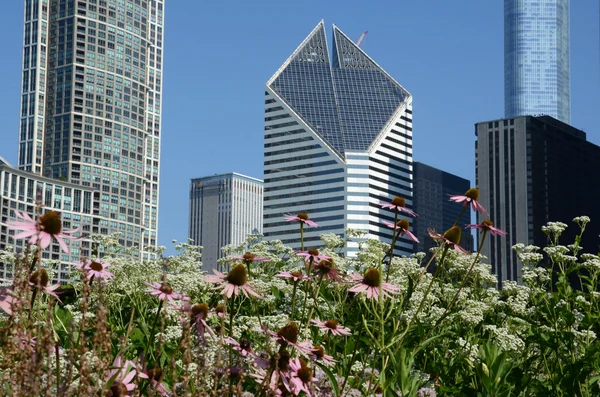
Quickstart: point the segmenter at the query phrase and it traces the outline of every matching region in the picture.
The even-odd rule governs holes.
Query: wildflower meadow
[[[348,230],[344,237],[325,233],[318,248],[303,245],[304,229],[319,227],[306,213],[284,218],[297,224],[302,246],[298,252],[277,241],[264,241],[254,235],[242,246],[226,246],[220,271],[200,272],[201,249],[190,242],[175,242],[178,255],[163,257],[164,248],[155,249],[152,261],[133,260],[116,236],[82,236],[78,230],[63,230],[59,213],[45,210],[39,203],[37,217],[15,211],[17,221],[8,223],[16,238],[28,240],[23,252],[0,251],[0,263],[12,264],[15,276],[0,288],[0,396],[303,396],[322,397],[392,396],[396,397],[469,396],[600,396],[600,287],[600,256],[582,251],[581,238],[590,218],[576,217],[572,224],[550,223],[543,229],[549,239],[546,248],[518,244],[513,247],[522,265],[522,283],[504,282],[502,290],[481,252],[485,239],[504,239],[506,234],[489,219],[475,225],[455,225],[446,231],[428,231],[438,246],[429,252],[398,258],[393,250],[400,236],[417,241],[409,229],[414,214],[400,196],[380,206],[395,217],[395,222],[383,222],[394,231],[391,245],[366,237],[363,232]],[[52,263],[41,259],[53,239],[66,252],[65,240],[92,238],[95,254],[73,266],[71,281],[64,285],[55,284]],[[450,199],[464,210],[486,214],[475,188]],[[471,253],[461,247],[461,236],[473,229],[479,233],[478,251]],[[340,255],[349,240],[359,241],[360,251],[355,258]],[[580,230],[576,241],[562,241],[561,234],[568,227]]]

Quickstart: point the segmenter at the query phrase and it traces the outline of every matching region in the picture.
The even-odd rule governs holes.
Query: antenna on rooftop
[[[366,32],[362,33],[356,42],[356,46],[359,47],[360,47],[361,44],[365,37],[368,33],[368,31],[364,31]]]

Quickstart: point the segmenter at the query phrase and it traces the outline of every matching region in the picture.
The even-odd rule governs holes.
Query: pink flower
[[[393,222],[389,222],[384,220],[383,223],[387,226],[394,229],[399,230],[399,234],[402,235],[406,235],[411,239],[416,242],[419,243],[419,241],[413,233],[412,233],[408,230],[410,226],[409,222],[407,220],[401,219],[403,220],[399,220],[395,225]]]
[[[99,261],[94,261],[87,259],[75,266],[80,268],[83,271],[87,271],[89,279],[93,278],[98,279],[105,280],[113,278],[113,274],[105,269],[112,265],[109,263],[102,263]]]
[[[253,357],[255,356],[252,350],[250,342],[247,339],[243,338],[239,342],[234,339],[230,337],[228,337],[223,340],[226,344],[233,346],[233,349],[239,352],[241,356],[246,357],[248,356]]]
[[[243,264],[238,264],[231,269],[226,275],[214,269],[213,268],[214,275],[205,276],[205,281],[211,283],[222,283],[222,285],[213,289],[222,289],[221,294],[226,296],[230,299],[233,295],[238,296],[240,291],[247,297],[252,295],[260,299],[261,297],[258,293],[253,290],[251,286],[247,282],[247,275],[246,270]]]
[[[285,221],[292,222],[299,222],[306,225],[310,227],[318,227],[318,225],[313,221],[311,221],[306,213],[300,213],[296,216],[288,216],[284,218]]]
[[[0,308],[4,311],[9,315],[12,315],[12,305],[15,300],[15,299],[11,294],[11,289],[7,287],[0,287]]]
[[[330,366],[334,365],[337,362],[332,356],[325,354],[324,348],[322,346],[316,345],[318,346],[314,346],[310,355],[311,360],[318,362],[321,362],[323,365]]]
[[[265,331],[268,335],[272,336],[276,341],[284,346],[290,345],[301,353],[305,355],[310,355],[312,348],[312,343],[309,341],[298,342],[299,329],[295,322],[289,322],[277,332],[266,330]]]
[[[477,188],[471,188],[463,195],[455,195],[450,197],[450,200],[460,203],[464,201],[464,205],[467,206],[471,203],[472,209],[477,212],[479,212],[483,214],[488,215],[487,211],[484,208],[478,201],[479,196],[479,192]]]
[[[379,299],[379,292],[381,291],[384,297],[390,297],[391,294],[396,294],[400,292],[400,288],[397,286],[386,282],[382,282],[381,275],[378,269],[374,268],[371,268],[365,272],[364,276],[357,273],[352,274],[351,276],[354,286],[348,290],[349,292],[360,293],[366,291],[367,297],[369,299]]]
[[[310,385],[318,379],[313,376],[313,370],[307,366],[306,362],[300,358],[293,359],[295,360],[290,360],[289,365],[289,384],[291,387],[293,393],[297,395],[304,391],[307,397],[311,397]]]
[[[433,229],[429,228],[428,231],[429,235],[435,240],[442,242],[448,245],[448,247],[453,249],[461,253],[466,254],[470,253],[464,249],[459,245],[461,237],[462,232],[461,228],[457,226],[453,226],[453,227],[449,229],[442,235],[436,233]]]
[[[41,216],[37,222],[30,217],[27,213],[14,210],[15,216],[22,221],[7,222],[8,230],[22,230],[22,232],[14,236],[15,239],[21,239],[29,237],[29,244],[35,244],[39,240],[41,249],[47,248],[53,238],[57,241],[61,248],[66,253],[70,253],[64,239],[75,240],[78,239],[70,235],[79,232],[79,228],[72,230],[63,230],[59,214],[53,211],[50,211]]]
[[[162,380],[164,375],[162,370],[157,367],[144,372],[137,368],[137,376],[144,379],[147,379],[150,383],[155,391],[164,397],[170,396],[171,394],[166,385]]]
[[[320,260],[327,260],[331,259],[331,257],[323,255],[321,255],[317,249],[310,249],[306,252],[296,252],[297,255],[305,258],[305,261],[316,262]]]
[[[276,277],[288,278],[294,280],[292,281],[296,282],[300,280],[310,280],[310,277],[306,276],[299,272],[282,272],[278,274],[277,273]]]
[[[330,281],[342,281],[342,277],[339,272],[334,266],[333,259],[325,259],[320,261],[317,263],[313,263],[313,269],[316,273],[317,276],[321,277]]]
[[[485,220],[478,224],[470,224],[466,225],[467,228],[480,229],[484,232],[488,232],[492,235],[506,236],[507,234],[506,232],[495,227],[494,226],[493,222],[489,220]]]
[[[179,309],[190,315],[190,323],[195,326],[197,333],[203,340],[206,330],[210,335],[214,337],[215,333],[207,323],[206,320],[209,313],[209,309],[207,304],[203,303],[193,305],[193,306],[189,304],[189,298],[185,297],[183,304]]]
[[[267,262],[271,260],[269,258],[257,257],[253,254],[249,252],[247,252],[242,256],[235,257],[229,258],[229,259],[237,261],[244,261],[245,263],[250,262]]]
[[[172,301],[175,299],[181,299],[182,295],[174,292],[172,287],[166,283],[160,283],[156,282],[150,283],[143,283],[152,288],[145,291],[148,292],[152,295],[156,295],[159,300],[165,300]]]
[[[399,196],[397,196],[393,199],[392,199],[391,203],[379,203],[379,204],[382,208],[393,209],[397,210],[399,212],[404,212],[414,217],[418,216],[416,213],[410,210],[405,207],[406,203],[404,198]]]
[[[121,357],[116,357],[112,365],[112,368],[106,376],[107,381],[112,381],[112,384],[108,393],[108,396],[124,396],[135,389],[136,385],[132,381],[137,373],[135,366],[131,361],[122,359]]]
[[[29,278],[29,284],[34,287],[39,289],[43,292],[56,298],[60,302],[58,295],[54,291],[59,288],[61,284],[49,285],[49,277],[45,269],[40,269],[39,271],[35,271]]]
[[[321,321],[317,319],[312,319],[311,322],[318,326],[321,329],[334,335],[351,335],[351,333],[346,327],[339,325],[337,321],[333,320]]]

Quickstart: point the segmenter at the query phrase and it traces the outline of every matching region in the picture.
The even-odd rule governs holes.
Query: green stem
[[[301,251],[304,252],[304,224],[301,220],[300,225],[301,243]]]
[[[395,244],[400,233],[400,230],[397,228],[398,216],[399,211],[396,207],[395,213],[394,226],[391,245],[390,248],[388,255],[389,256],[388,265],[386,271],[386,283],[387,281],[388,283],[390,274]]]
[[[295,302],[297,287],[299,280],[297,281],[293,281],[293,290],[291,308],[290,319],[292,322],[294,318]]]
[[[364,324],[364,316],[361,320],[358,334],[353,351],[350,361],[348,365],[344,379],[342,385],[340,389],[340,395],[344,397],[344,389],[346,385],[348,378],[350,372],[359,346],[362,335]]]
[[[163,300],[160,300],[156,315],[154,320],[150,335],[150,336],[148,337],[153,338],[154,333],[159,317],[163,304]]]

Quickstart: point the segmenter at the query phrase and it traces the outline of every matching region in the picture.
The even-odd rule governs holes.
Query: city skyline
[[[236,171],[260,177],[262,170],[262,133],[263,121],[256,103],[258,91],[272,72],[272,65],[281,63],[289,54],[289,42],[299,42],[320,18],[336,21],[353,40],[369,29],[362,46],[390,74],[399,78],[415,97],[415,159],[464,177],[474,181],[473,124],[481,120],[499,118],[503,113],[503,6],[495,3],[469,2],[460,5],[440,4],[436,10],[414,3],[400,5],[390,2],[379,7],[367,7],[358,2],[325,5],[314,3],[293,11],[290,18],[291,5],[273,9],[264,5],[239,3],[234,12],[228,12],[220,4],[200,5],[195,2],[180,1],[167,4],[167,25],[171,26],[166,36],[165,99],[163,106],[163,162],[161,174],[173,188],[162,191],[160,244],[169,246],[172,239],[185,240],[187,236],[187,189],[190,178],[197,175]],[[574,125],[587,131],[589,140],[598,143],[591,110],[598,106],[598,63],[596,58],[598,37],[597,4],[572,4],[572,120]],[[21,57],[22,5],[5,4],[1,15],[0,38],[6,60],[0,68],[5,88],[0,96],[0,122],[4,127],[0,133],[6,149],[0,154],[16,165],[19,83]],[[396,29],[383,23],[394,10],[401,10],[403,29]],[[202,45],[203,51],[190,52],[184,44],[193,39]],[[233,106],[242,125],[230,124],[228,117]],[[192,158],[194,162],[183,168],[177,158]],[[217,39],[209,39],[208,32],[220,32]],[[220,61],[208,63],[208,57],[216,55]],[[223,29],[224,15],[228,15],[228,29]],[[248,40],[238,42],[241,32]],[[201,31],[195,28],[200,22],[204,25]]]
[[[571,114],[570,91],[570,0],[504,0],[504,49],[505,117],[512,117],[524,115],[548,115],[570,124]]]

